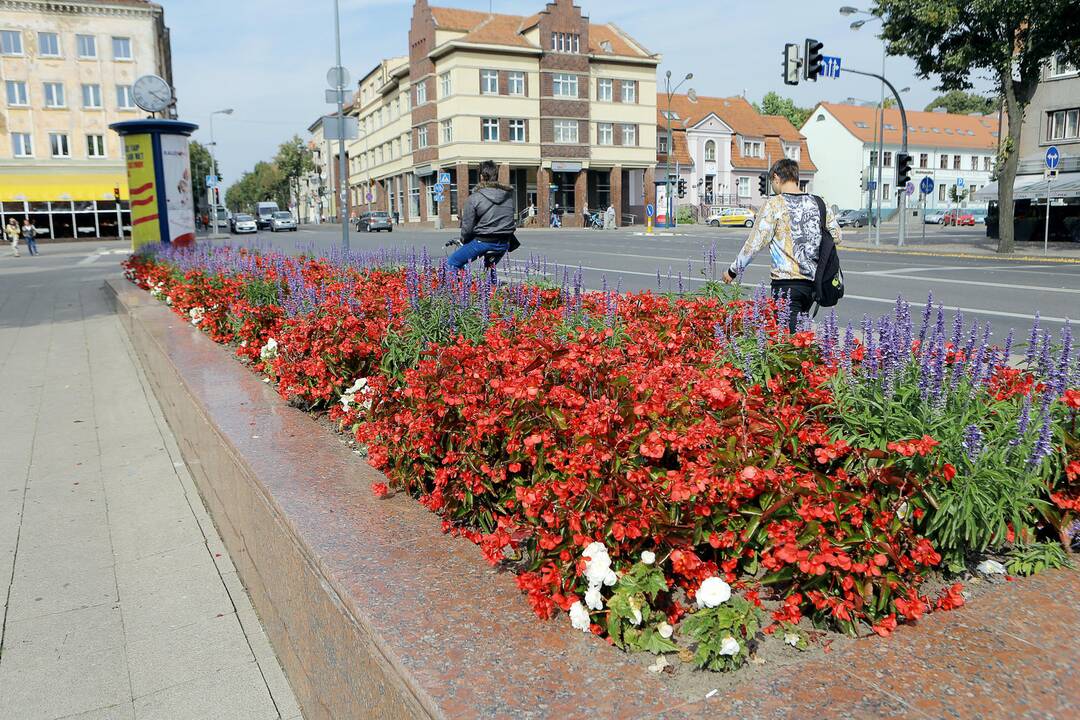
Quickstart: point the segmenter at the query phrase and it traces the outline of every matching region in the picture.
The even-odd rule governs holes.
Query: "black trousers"
[[[774,298],[778,299],[782,296],[790,297],[790,313],[788,319],[788,327],[790,332],[794,333],[798,324],[799,314],[809,313],[813,303],[813,283],[808,280],[772,280],[771,285]]]

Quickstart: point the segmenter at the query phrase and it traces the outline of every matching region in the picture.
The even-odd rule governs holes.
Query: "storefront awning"
[[[1048,190],[1046,178],[1042,175],[1024,175],[1015,177],[1014,186],[1014,200],[1030,200],[1046,198]],[[1070,172],[1060,174],[1050,180],[1049,187],[1049,194],[1051,198],[1080,198],[1080,172]],[[998,182],[992,182],[977,191],[974,196],[974,201],[992,201],[997,199],[998,193]]]
[[[87,201],[98,200],[114,201],[114,188],[119,187],[122,199],[128,199],[127,179],[123,168],[119,168],[115,173],[68,173],[64,172],[44,173],[0,173],[0,201],[5,202]]]

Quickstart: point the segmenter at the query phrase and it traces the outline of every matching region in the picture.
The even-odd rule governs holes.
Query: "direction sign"
[[[915,186],[913,182],[909,181],[905,187],[905,192],[909,197],[913,194],[915,190]]]
[[[820,74],[821,76],[833,78],[839,78],[841,70],[841,58],[837,56],[822,56],[822,62]]]
[[[1056,146],[1051,146],[1046,150],[1045,157],[1045,164],[1048,169],[1053,170],[1057,168],[1060,161],[1060,154]]]
[[[965,184],[964,179],[962,178],[957,178],[955,183],[957,188],[962,189],[964,188]]]
[[[208,188],[216,187],[218,179],[212,174],[205,175],[205,183]]]
[[[920,183],[920,190],[924,195],[928,195],[932,193],[935,185],[933,179],[929,177],[924,177]]]
[[[877,182],[873,180],[871,180],[867,182],[868,190],[875,190],[877,186]]]
[[[646,215],[651,218],[655,216],[655,207],[651,204],[646,205]]]
[[[444,199],[444,195],[441,193],[436,193],[433,198],[435,202],[442,202]]]
[[[440,172],[438,175],[437,183],[442,186],[449,185],[451,182],[450,174],[447,172]]]

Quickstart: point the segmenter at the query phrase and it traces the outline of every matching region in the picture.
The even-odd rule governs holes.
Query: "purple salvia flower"
[[[1038,467],[1046,457],[1050,455],[1052,451],[1052,420],[1049,416],[1045,416],[1038,437],[1028,461],[1028,466],[1034,468]]]
[[[1010,441],[1010,445],[1015,447],[1023,442],[1026,436],[1030,422],[1030,416],[1032,404],[1030,396],[1025,396],[1017,421],[1016,436]]]
[[[1025,365],[1030,366],[1034,359],[1038,348],[1040,312],[1036,311],[1034,316],[1034,320],[1029,338],[1027,350],[1025,357]]]
[[[969,461],[974,463],[982,452],[983,442],[983,434],[977,425],[971,423],[965,430],[962,445]]]
[[[925,339],[929,326],[929,322],[933,307],[933,296],[931,291],[928,295],[927,301],[922,314],[922,322],[920,328],[919,336],[920,346]]]

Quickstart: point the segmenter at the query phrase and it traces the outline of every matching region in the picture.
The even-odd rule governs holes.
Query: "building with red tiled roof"
[[[479,162],[489,158],[499,163],[501,180],[513,186],[518,211],[535,208],[535,222],[546,225],[555,206],[565,211],[564,225],[581,225],[581,210],[614,206],[621,222],[624,214],[641,221],[645,204],[654,200],[656,69],[660,58],[615,25],[592,22],[572,0],[553,0],[531,15],[502,14],[431,5],[425,0],[414,0],[407,56],[379,63],[360,80],[353,113],[360,120],[360,138],[348,147],[352,206],[357,210],[385,209],[407,223],[454,225],[458,210],[476,181]]]
[[[801,129],[818,164],[817,190],[831,203],[843,208],[867,207],[873,194],[873,204],[887,209],[895,207],[898,193],[905,190],[896,186],[896,157],[902,148],[902,125],[899,109],[886,109],[881,116],[875,106],[819,103]],[[917,189],[924,177],[934,182],[933,191],[923,199],[917,190],[912,194],[910,203],[925,203],[926,209],[939,209],[957,205],[968,206],[977,190],[990,183],[994,169],[999,133],[997,116],[958,115],[941,112],[907,111],[908,150],[912,157],[912,183]],[[877,177],[878,145],[881,149],[881,178]],[[868,186],[871,181],[876,182],[873,191]]]
[[[680,204],[732,205],[759,206],[763,200],[758,191],[758,175],[766,171],[772,162],[786,156],[799,161],[803,188],[811,188],[817,168],[812,160],[804,137],[785,117],[762,115],[743,97],[718,98],[698,96],[692,100],[688,95],[674,95],[669,109],[665,100],[657,110],[658,178],[670,174],[687,181],[687,196],[679,200]],[[669,117],[674,150],[670,159],[667,154]]]

